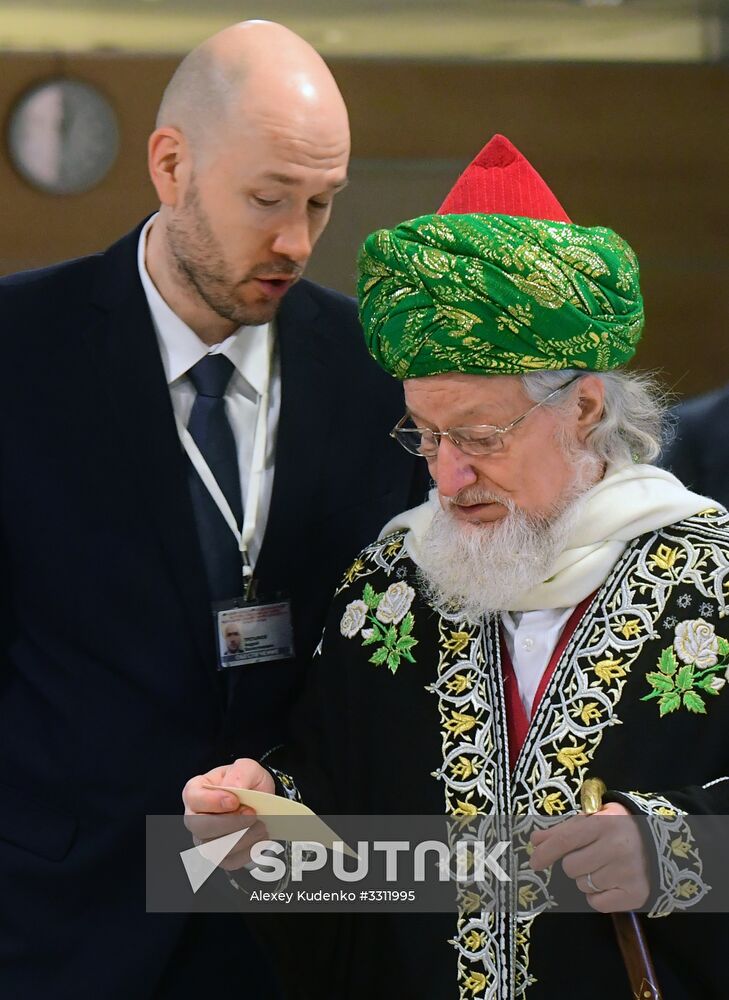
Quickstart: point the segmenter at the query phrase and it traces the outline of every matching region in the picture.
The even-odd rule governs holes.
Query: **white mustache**
[[[511,512],[516,511],[516,505],[512,499],[478,487],[466,487],[452,497],[442,497],[451,505],[472,505],[482,503],[498,503],[504,506]]]

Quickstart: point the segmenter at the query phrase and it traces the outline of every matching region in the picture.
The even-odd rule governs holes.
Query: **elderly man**
[[[328,68],[309,45],[281,25],[250,21],[224,30],[185,57],[166,90],[149,144],[149,167],[160,211],[104,253],[1,280],[2,362],[12,376],[2,397],[1,484],[0,793],[0,996],[104,999],[243,995],[241,964],[250,995],[274,997],[277,990],[239,920],[145,914],[144,815],[179,812],[179,787],[189,774],[235,756],[256,755],[287,736],[288,715],[342,568],[395,512],[425,496],[425,469],[413,496],[416,460],[380,444],[401,408],[401,392],[367,357],[352,301],[300,278],[346,178],[350,135],[345,105]],[[246,597],[274,606],[277,632],[257,637],[257,647],[226,660],[220,642],[221,605],[236,606]],[[371,422],[352,446],[363,398],[371,406]]]
[[[646,932],[665,997],[723,996],[722,928],[703,916],[679,918],[710,890],[683,813],[726,811],[729,766],[728,619],[729,528],[726,515],[651,464],[659,450],[661,407],[651,380],[619,370],[633,355],[643,324],[637,265],[632,249],[611,230],[573,225],[540,177],[506,139],[494,137],[460,180],[439,213],[370,235],[360,256],[362,316],[370,352],[386,370],[405,381],[406,412],[392,432],[404,449],[425,461],[437,487],[428,502],[397,517],[348,569],[331,610],[297,740],[260,763],[243,760],[190,781],[184,792],[188,812],[224,812],[235,806],[206,782],[285,793],[327,813],[446,814],[452,817],[530,815],[558,821],[533,836],[533,854],[519,875],[536,900],[548,898],[557,861],[596,914],[542,914],[525,896],[517,912],[497,913],[464,902],[457,917],[400,914],[362,917],[338,924],[340,965],[331,972],[341,997],[531,998],[628,996],[629,984],[607,913],[647,908]],[[663,824],[662,853],[651,857],[632,818],[616,826],[605,817],[644,814]],[[598,815],[580,816],[580,789],[588,773],[603,777],[610,791]]]

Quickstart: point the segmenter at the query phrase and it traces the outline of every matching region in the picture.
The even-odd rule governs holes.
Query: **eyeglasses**
[[[529,414],[572,385],[583,376],[577,375],[549,394],[542,400],[534,404],[506,426],[482,425],[449,428],[443,432],[415,426],[410,416],[406,413],[389,434],[409,453],[428,459],[437,455],[440,440],[445,437],[463,453],[473,456],[482,456],[492,454],[504,448],[504,435],[520,424]]]

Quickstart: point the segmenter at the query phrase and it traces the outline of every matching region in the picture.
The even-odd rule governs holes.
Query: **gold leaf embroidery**
[[[641,627],[639,619],[632,619],[626,620],[622,617],[618,623],[618,631],[622,633],[626,640],[632,637],[637,637],[640,633]]]
[[[572,775],[576,768],[589,762],[589,757],[584,753],[586,746],[585,742],[579,746],[562,748],[556,755],[557,761],[568,769]]]
[[[606,265],[600,254],[583,247],[573,244],[569,247],[557,248],[556,252],[561,258],[576,269],[591,277],[598,277],[609,273]]]
[[[478,951],[483,947],[485,938],[484,932],[479,932],[475,930],[472,930],[465,939],[465,944],[468,949],[472,951]]]
[[[532,272],[528,277],[517,275],[507,275],[510,279],[522,293],[529,295],[541,306],[545,308],[556,309],[561,308],[569,298],[569,291],[563,288],[559,290],[550,285],[547,279],[536,272]]]
[[[451,631],[450,634],[451,638],[443,643],[445,649],[452,653],[457,654],[461,653],[468,645],[470,638],[469,632],[455,632]]]
[[[365,563],[362,559],[358,558],[355,561],[345,573],[345,578],[349,584],[353,583],[358,574],[360,574],[365,567]]]
[[[454,778],[459,778],[465,780],[477,773],[478,767],[478,762],[470,759],[464,756],[459,756],[458,763],[454,763],[450,765],[451,769],[451,773]]]
[[[579,713],[579,716],[584,725],[588,725],[594,721],[600,721],[603,712],[598,707],[596,702],[589,702],[584,705]]]
[[[456,736],[462,735],[472,729],[476,724],[476,719],[472,716],[451,710],[451,719],[444,724],[445,728]]]
[[[464,986],[474,995],[484,989],[486,985],[486,977],[483,973],[477,972],[471,972],[467,979],[464,982]]]
[[[555,814],[560,814],[564,812],[567,806],[560,792],[553,792],[544,796],[540,804],[541,808],[550,816]]]
[[[469,689],[472,683],[472,678],[470,673],[466,675],[459,673],[454,676],[451,680],[447,682],[446,687],[449,692],[455,694],[460,694]]]
[[[434,319],[436,323],[440,322],[446,327],[452,330],[454,335],[460,343],[461,338],[464,331],[470,333],[475,326],[479,325],[481,321],[478,315],[456,307],[442,304],[436,308]]]
[[[671,842],[671,853],[682,858],[686,858],[689,856],[690,844],[679,836]]]
[[[429,277],[436,278],[440,278],[452,271],[453,257],[449,254],[432,247],[422,247],[414,258],[417,263],[420,270]]]
[[[680,883],[676,891],[676,896],[682,899],[690,899],[697,893],[698,887],[694,881]]]
[[[680,551],[679,547],[670,548],[667,544],[661,544],[656,551],[650,556],[649,565],[652,569],[658,568],[664,570],[669,571],[673,568]]]
[[[613,679],[622,678],[626,673],[625,669],[621,666],[623,658],[614,659],[611,657],[602,660],[595,664],[594,670],[598,677],[602,680],[609,686]]]
[[[660,807],[655,810],[657,815],[661,815],[667,818],[675,818],[676,814],[675,810],[667,807]]]
[[[475,912],[481,908],[481,900],[478,894],[472,891],[467,891],[463,896],[461,907],[466,914],[470,914]]]
[[[538,899],[538,895],[534,889],[529,885],[524,885],[519,889],[518,896],[519,905],[521,909],[529,909],[532,904]]]

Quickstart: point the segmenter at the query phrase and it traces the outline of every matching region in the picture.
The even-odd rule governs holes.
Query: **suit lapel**
[[[93,301],[102,313],[98,327],[88,331],[86,338],[97,364],[99,384],[105,387],[113,420],[122,444],[120,456],[129,470],[138,480],[140,500],[149,511],[173,585],[186,610],[186,619],[199,650],[209,669],[212,645],[208,597],[186,477],[184,457],[177,434],[168,388],[153,326],[137,269],[136,254],[140,228],[107,250],[100,264],[99,276],[93,292]]]
[[[282,389],[280,414],[276,445],[274,482],[267,526],[255,573],[264,589],[275,588],[279,566],[295,553],[297,536],[316,508],[321,487],[324,450],[320,442],[332,418],[332,396],[325,344],[326,332],[319,328],[319,309],[309,290],[307,282],[301,282],[290,291],[283,302],[276,321],[277,343]]]
[[[104,387],[126,467],[138,479],[140,499],[148,510],[173,584],[185,608],[188,624],[203,659],[209,665],[211,650],[211,630],[207,590],[188,487],[184,454],[179,442],[157,340],[138,273],[136,257],[140,227],[111,247],[102,258],[92,300],[100,312],[100,322],[84,335],[97,369],[98,384]],[[263,591],[276,590],[281,566],[297,548],[297,533],[309,522],[319,503],[325,454],[319,439],[334,418],[325,329],[320,329],[319,308],[304,280],[288,293],[276,319],[277,345],[282,387],[280,416],[276,442],[274,483],[267,525],[256,573]]]

